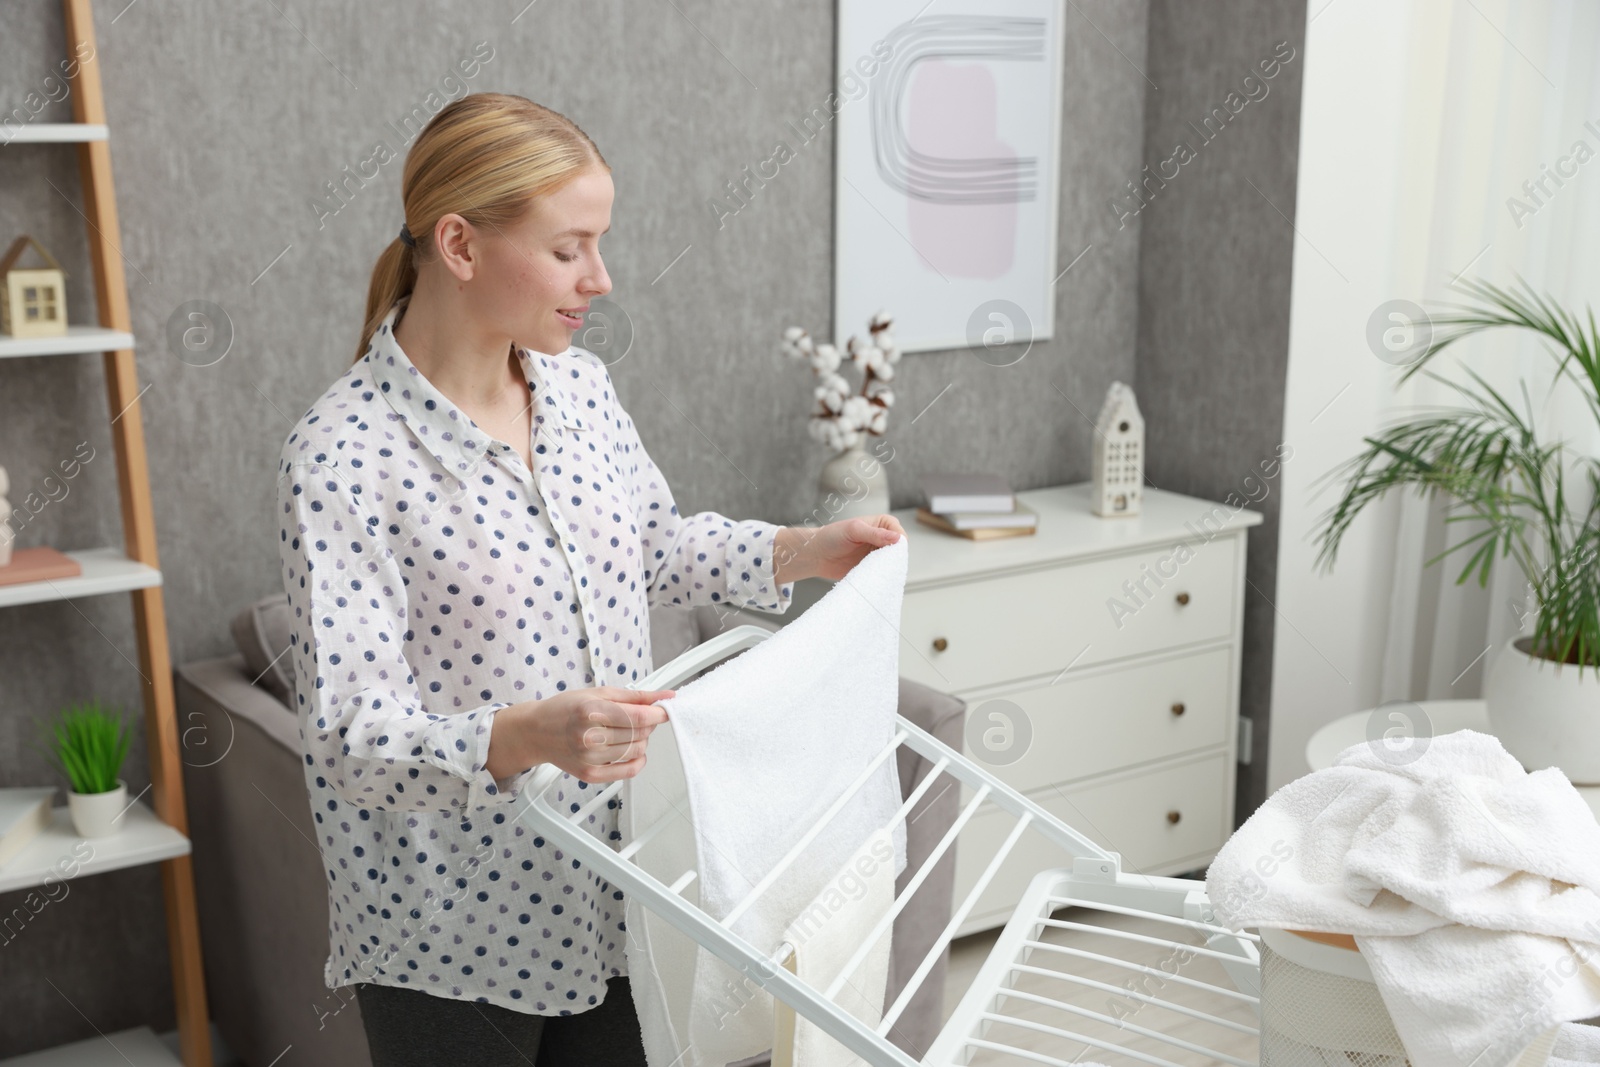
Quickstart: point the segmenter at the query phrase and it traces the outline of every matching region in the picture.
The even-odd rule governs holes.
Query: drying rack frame
[[[1043,947],[1038,937],[1056,909],[1073,905],[1162,919],[1204,938],[1199,951],[1216,957],[1242,998],[1258,1003],[1260,963],[1257,936],[1216,926],[1201,881],[1123,872],[1119,854],[1103,848],[959,752],[902,716],[889,743],[777,866],[723,919],[713,918],[681,894],[695,875],[691,869],[669,886],[632,861],[656,826],[615,850],[583,827],[585,819],[619,793],[626,780],[615,781],[592,793],[576,812],[556,809],[552,787],[565,773],[553,765],[540,766],[518,796],[515,818],[564,849],[874,1067],[963,1064],[979,1049],[1003,1050],[1032,1062],[1063,1065],[1068,1062],[986,1039],[985,1034],[1000,1017],[995,1010],[1006,996],[1042,1000],[1079,1015],[1096,1013],[1007,988],[1011,975],[1029,970],[1028,956]],[[972,787],[974,794],[830,990],[820,991],[785,966],[794,947],[785,941],[770,957],[729,928],[751,901],[776,880],[902,743],[931,761],[932,767],[895,815],[899,822],[945,772]],[[1016,824],[893,1003],[874,1027],[866,1024],[830,1000],[953,845],[959,833],[985,803],[992,803],[1016,816]],[[973,982],[923,1059],[914,1059],[886,1036],[1025,831],[1042,834],[1072,856],[1072,865],[1036,873]],[[677,656],[629,689],[673,689],[704,670],[775,635],[772,631],[746,624],[726,631]],[[1056,1036],[1127,1055],[1152,1067],[1179,1067],[1162,1057],[1136,1052],[1067,1030],[1031,1024]],[[1174,1038],[1167,1043],[1193,1051],[1212,1052]],[[1246,1062],[1216,1052],[1216,1060],[1240,1067]]]

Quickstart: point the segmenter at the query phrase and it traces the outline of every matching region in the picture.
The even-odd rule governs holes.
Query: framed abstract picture
[[[1062,101],[1062,0],[839,0],[838,65],[842,97],[836,120],[834,328],[841,336],[882,308],[892,315],[901,352],[980,347],[999,354],[1008,344],[1052,337]]]

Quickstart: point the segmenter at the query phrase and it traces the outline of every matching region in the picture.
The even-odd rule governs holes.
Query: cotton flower
[[[841,413],[841,421],[847,422],[853,426],[860,427],[864,426],[870,418],[873,405],[865,396],[856,395],[846,398]]]
[[[809,357],[813,350],[813,343],[807,331],[798,326],[791,326],[785,331],[784,338],[780,346],[781,351],[788,357],[797,359]]]
[[[901,355],[889,330],[894,320],[882,309],[870,318],[868,336],[852,335],[842,347],[829,342],[815,343],[804,327],[790,326],[784,330],[779,348],[784,357],[807,361],[818,381],[811,392],[817,406],[807,423],[807,434],[837,452],[859,445],[866,433],[880,434],[886,431],[888,410],[894,403],[894,391],[885,384],[893,377],[893,367]],[[847,361],[862,371],[862,388],[857,393],[840,370]]]
[[[810,364],[817,373],[825,375],[831,374],[837,370],[841,362],[837,349],[833,344],[826,343],[816,346],[810,357]]]

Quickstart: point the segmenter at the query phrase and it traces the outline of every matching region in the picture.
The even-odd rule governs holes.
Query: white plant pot
[[[849,518],[888,513],[890,499],[887,475],[882,462],[859,444],[839,452],[825,464],[819,477],[817,505],[810,519],[819,526]]]
[[[1600,672],[1589,666],[1580,671],[1576,664],[1560,664],[1528,654],[1531,638],[1521,637],[1509,640],[1487,667],[1484,685],[1484,699],[1491,730],[1508,752],[1530,771],[1554,766],[1558,768],[1576,785],[1600,785]]]
[[[118,832],[123,824],[117,817],[128,807],[126,783],[119,778],[116,788],[106,793],[85,794],[68,791],[68,805],[71,818],[78,833],[85,838],[101,838]]]

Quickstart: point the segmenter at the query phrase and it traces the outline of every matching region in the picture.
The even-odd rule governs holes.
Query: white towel
[[[624,785],[621,828],[625,844],[662,818],[669,822],[636,856],[640,866],[670,884],[687,869],[698,873],[683,895],[714,919],[721,919],[764,877],[890,742],[897,722],[899,622],[908,560],[908,538],[872,551],[815,605],[762,643],[726,661],[663,702],[670,720],[652,734],[647,767]],[[628,897],[626,911],[628,966],[650,1067],[720,1065],[763,1052],[772,1046],[773,1000],[753,979],[740,974]],[[795,862],[734,924],[733,931],[770,957],[790,925],[875,832],[888,827],[903,798],[892,753]],[[894,876],[906,867],[904,820],[893,825]]]
[[[1549,1067],[1568,1067],[1575,1064],[1587,1065],[1600,1063],[1600,1026],[1569,1022],[1562,1025],[1557,1036],[1548,1061]]]
[[[1600,1014],[1600,825],[1567,779],[1554,767],[1527,774],[1492,735],[1463,730],[1434,738],[1416,759],[1399,763],[1380,747],[1361,743],[1342,751],[1332,766],[1297,780],[1276,791],[1225,844],[1208,870],[1207,889],[1219,920],[1230,927],[1267,926],[1354,934],[1411,1060],[1419,1067],[1502,1067],[1554,1025]]]
[[[895,887],[893,836],[888,828],[875,832],[858,852],[832,879],[783,935],[796,948],[796,975],[821,993],[825,992],[894,903]],[[860,964],[850,974],[834,1001],[854,1017],[875,1028],[882,1018],[889,966],[892,931],[887,930],[872,945]],[[797,1067],[865,1067],[866,1062],[802,1015],[796,1018],[793,1064]]]

